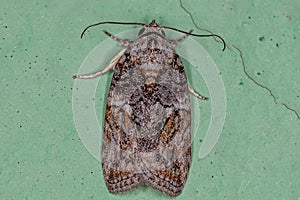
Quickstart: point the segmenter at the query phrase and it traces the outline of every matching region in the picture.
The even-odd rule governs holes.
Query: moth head
[[[165,38],[165,33],[163,29],[163,27],[161,27],[157,24],[155,20],[152,20],[150,24],[148,25],[143,25],[143,26],[142,30],[141,28],[138,34],[139,37],[145,36],[153,33],[157,34],[164,38]]]

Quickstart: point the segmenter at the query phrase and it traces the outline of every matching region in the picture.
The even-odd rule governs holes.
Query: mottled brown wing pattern
[[[111,84],[108,96],[106,110],[104,126],[104,132],[102,146],[102,165],[103,173],[107,188],[112,193],[118,193],[122,192],[127,191],[138,186],[142,183],[143,179],[141,174],[136,173],[135,166],[136,161],[135,150],[132,146],[135,136],[133,135],[129,135],[120,124],[126,124],[126,115],[122,109],[118,106],[114,105],[114,100],[116,97],[114,96],[115,86],[119,81],[122,74],[126,73],[126,70],[133,67],[133,63],[131,63],[128,54],[124,54],[120,59],[116,67]],[[123,118],[119,117],[123,116]]]
[[[175,196],[181,193],[184,187],[188,174],[190,165],[191,155],[190,109],[189,96],[185,74],[183,66],[179,58],[176,54],[173,54],[172,65],[166,66],[160,77],[157,78],[157,85],[171,85],[165,82],[172,79],[172,89],[164,87],[161,87],[159,98],[159,102],[167,111],[164,117],[163,125],[158,133],[159,137],[159,144],[155,151],[142,153],[140,154],[145,167],[144,173],[143,175],[145,183],[158,190],[171,196]]]

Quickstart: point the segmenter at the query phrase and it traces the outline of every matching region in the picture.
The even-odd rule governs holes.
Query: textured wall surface
[[[2,0],[0,11],[0,82],[0,112],[0,200],[44,199],[168,199],[165,195],[145,186],[120,195],[113,195],[107,192],[103,178],[100,164],[86,149],[79,138],[73,121],[72,106],[73,75],[91,50],[107,37],[100,31],[104,28],[113,33],[118,33],[130,27],[114,25],[95,28],[88,32],[82,40],[79,35],[85,26],[100,21],[135,21],[148,23],[154,18],[160,24],[187,30],[194,29],[196,33],[204,33],[208,30],[221,35],[225,38],[228,48],[223,52],[219,43],[210,38],[194,38],[208,51],[220,70],[225,85],[227,100],[227,114],[224,128],[218,143],[210,154],[203,159],[198,159],[197,155],[203,136],[199,135],[193,142],[193,159],[189,177],[183,193],[177,199],[274,199],[300,199],[300,78],[299,60],[300,44],[300,2],[296,0],[285,1],[273,0],[260,1],[256,0],[243,1],[233,0],[222,1],[194,0],[152,0],[132,0],[120,1],[116,0],[30,1]],[[209,102],[201,101],[201,119],[205,125],[209,118]],[[209,94],[199,76],[199,84],[193,83],[194,88],[204,94]],[[95,98],[96,104],[102,104],[106,101]]]

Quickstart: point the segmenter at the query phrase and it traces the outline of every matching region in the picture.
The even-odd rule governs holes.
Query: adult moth
[[[203,35],[194,34],[177,29],[165,26],[159,26],[154,20],[149,24],[126,22],[102,22],[88,26],[82,34],[91,27],[103,24],[114,24],[137,25],[143,26],[136,40],[120,39],[104,30],[104,33],[124,47],[122,51],[114,57],[107,67],[97,72],[86,75],[77,75],[72,78],[90,79],[100,75],[110,70],[114,71],[107,99],[102,146],[102,169],[107,188],[112,193],[120,193],[137,187],[141,184],[146,184],[170,196],[177,196],[182,192],[188,176],[191,160],[191,113],[189,93],[191,93],[200,99],[207,100],[207,98],[197,93],[188,85],[184,67],[174,48],[180,42],[190,35],[201,37],[217,37],[223,42],[225,50],[225,41],[219,36],[215,34]],[[187,34],[176,40],[168,40],[165,35],[164,29],[174,30]]]

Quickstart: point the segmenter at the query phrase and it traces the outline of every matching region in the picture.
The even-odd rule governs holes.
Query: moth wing
[[[108,96],[106,110],[104,126],[104,132],[102,144],[102,165],[103,173],[107,188],[112,193],[118,193],[130,190],[130,189],[138,187],[142,182],[142,178],[141,174],[136,173],[137,169],[137,155],[136,148],[134,148],[134,142],[135,136],[133,131],[134,127],[128,122],[130,121],[126,107],[126,93],[122,89],[126,83],[119,78],[127,75],[124,70],[124,66],[133,66],[128,57],[129,56],[124,54],[119,60],[115,67],[114,73],[111,84]]]
[[[164,69],[156,80],[156,88],[152,90],[157,92],[147,100],[153,104],[149,108],[143,110],[150,110],[154,113],[150,119],[143,126],[148,128],[141,132],[145,132],[151,127],[155,127],[152,131],[152,136],[140,140],[137,145],[144,168],[143,177],[146,184],[171,196],[176,196],[182,192],[189,172],[191,157],[191,131],[190,102],[187,82],[185,72],[181,61],[175,53],[173,60],[173,65]],[[144,135],[150,135],[151,131]],[[153,98],[156,102],[152,102]],[[144,116],[146,119],[146,111]]]

